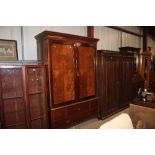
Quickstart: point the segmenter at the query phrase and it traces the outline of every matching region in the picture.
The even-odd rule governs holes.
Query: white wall
[[[85,36],[87,35],[87,27],[81,26],[26,26],[22,27],[23,29],[23,34],[24,50],[23,48],[24,52],[24,60],[37,60],[37,53],[36,38],[35,40],[34,36],[41,32],[46,30],[53,31],[61,32],[66,33],[78,35]]]
[[[47,30],[61,32],[66,33],[78,35],[85,36],[87,35],[87,27],[85,26],[25,26],[21,27],[17,26],[0,26],[0,39],[6,39],[13,40],[17,40],[18,54],[18,59],[21,60],[37,60],[37,54],[36,39],[33,37],[42,31]]]
[[[112,50],[116,51],[120,50],[117,48],[121,46],[121,32],[107,27],[101,26],[95,26],[94,29],[94,37],[100,39],[98,43],[97,49]]]
[[[67,33],[84,36],[87,36],[87,27],[85,26],[22,26],[24,27],[16,26],[0,26],[0,39],[18,40],[17,41],[18,55],[19,60],[37,60],[37,52],[36,41],[34,37],[36,35],[41,32],[45,30],[55,31],[60,32]],[[142,37],[140,37],[110,28],[102,26],[95,26],[94,29],[94,37],[100,39],[98,43],[97,49],[101,49],[118,51],[120,46],[130,46],[137,47],[142,49]],[[142,34],[142,32],[140,28],[135,26],[123,26],[120,28],[122,28],[135,33]],[[155,56],[155,40],[153,40],[151,36],[148,36],[148,46],[152,46],[152,52]]]
[[[0,26],[0,39],[16,40],[17,40],[17,45],[18,55],[18,59],[21,60],[22,58],[22,50],[21,35],[21,27],[19,26]]]
[[[100,39],[99,43],[98,44],[98,49],[110,50],[119,51],[119,47],[128,46],[130,46],[140,48],[142,49],[142,37],[140,37],[127,33],[119,31],[120,30],[115,30],[111,28],[102,26],[95,26],[94,31],[94,35],[95,37]],[[122,26],[121,28],[135,33],[142,34],[142,32],[140,28],[135,26]]]

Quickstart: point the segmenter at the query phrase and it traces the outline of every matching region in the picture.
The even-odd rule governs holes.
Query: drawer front
[[[61,108],[54,110],[51,111],[51,127],[54,128],[66,128],[68,122],[67,119],[67,108],[65,107],[66,108]]]
[[[80,103],[76,105],[74,105],[68,108],[68,118],[70,122],[74,124],[75,123],[77,123],[84,120],[89,118],[90,114],[90,102],[83,102],[85,103]]]
[[[74,105],[72,105],[65,107],[51,110],[51,128],[57,128],[55,129],[62,128],[66,128],[79,123],[93,117],[97,117],[98,115],[98,109],[99,111],[98,103],[97,99],[93,99],[95,100],[91,100],[84,102],[77,103]]]
[[[90,115],[93,116],[98,116],[99,110],[99,105],[97,100],[93,100],[92,102],[91,100],[90,107]]]

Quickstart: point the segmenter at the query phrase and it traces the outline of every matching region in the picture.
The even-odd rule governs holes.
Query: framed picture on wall
[[[0,39],[0,61],[14,61],[18,60],[17,49],[17,41],[15,40],[8,40]]]

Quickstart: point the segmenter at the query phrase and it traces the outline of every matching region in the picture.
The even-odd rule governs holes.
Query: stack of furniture
[[[1,64],[0,67],[0,112],[1,128],[8,128],[6,129],[15,128],[48,128],[49,125],[48,120],[48,113],[47,111],[48,107],[47,103],[46,80],[46,73],[45,66],[43,65],[27,65],[19,64],[15,63],[17,64]]]
[[[96,39],[67,34],[47,31],[45,31],[34,37],[37,39],[38,55],[38,60],[42,62],[43,64],[47,65],[48,78],[48,82],[49,88],[48,92],[50,107],[50,120],[51,128],[66,128],[81,122],[82,121],[95,117],[98,117],[98,98],[96,94],[96,47],[98,39]]]

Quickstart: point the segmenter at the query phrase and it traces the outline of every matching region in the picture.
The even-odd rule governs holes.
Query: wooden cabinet
[[[130,56],[126,56],[122,55],[118,52],[110,51],[98,50],[97,65],[97,69],[98,69],[97,73],[98,81],[98,93],[100,105],[100,114],[101,118],[102,118],[113,112],[114,112],[128,105],[129,101],[133,100],[132,99],[132,80],[134,65],[134,57]]]
[[[120,106],[122,108],[128,106],[129,102],[132,101],[133,97],[133,92],[132,94],[133,89],[133,85],[132,81],[134,73],[134,57],[132,56],[127,56],[123,55],[125,56],[121,56],[120,63],[120,72],[119,70],[120,78]]]
[[[99,50],[98,53],[98,60],[97,64],[98,68],[98,94],[100,102],[100,113],[101,117],[103,117],[110,113],[111,113],[117,110],[119,106],[119,96],[120,80],[119,75],[120,61],[120,56],[118,52],[108,52],[101,50]]]
[[[25,80],[25,93],[27,110],[28,116],[29,128],[37,128],[35,129],[42,128],[48,128],[48,108],[47,101],[46,82],[46,77],[45,66],[41,65],[35,65],[37,66],[30,65],[26,65],[28,66],[24,66]]]
[[[91,103],[92,102],[97,103],[96,92],[96,49],[97,39],[95,39],[73,35],[48,31],[44,31],[36,36],[37,41],[38,53],[38,59],[43,63],[48,65],[49,89],[49,97],[51,108],[51,128],[65,128],[90,118],[92,116],[90,113],[90,104],[89,100],[92,99]],[[97,117],[99,111],[95,111],[95,116],[93,112],[93,117]],[[98,103],[94,105],[98,107]]]
[[[41,65],[22,65],[14,66],[16,65],[8,66],[0,66],[0,103],[1,109],[0,107],[1,116],[2,128],[46,128],[48,127],[47,110],[47,100],[46,85],[46,81],[45,66]]]
[[[16,67],[10,66],[8,67],[4,66],[2,67],[1,65],[0,72],[0,104],[1,120],[1,124],[2,128],[27,128],[26,117],[25,105],[24,98],[23,84],[22,67]]]
[[[98,116],[99,108],[98,104],[98,100],[97,98],[93,98],[85,101],[78,102],[64,106],[57,108],[53,108],[51,111],[52,124],[52,128],[66,128],[74,125],[78,123],[91,118],[96,117]]]

